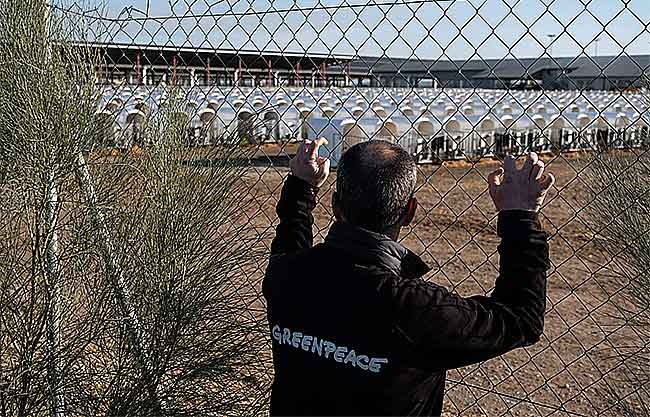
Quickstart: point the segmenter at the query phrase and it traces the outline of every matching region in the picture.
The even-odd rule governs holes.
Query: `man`
[[[420,258],[397,242],[401,229],[412,222],[417,208],[415,163],[403,149],[389,142],[375,140],[356,145],[343,154],[337,169],[337,187],[331,201],[336,220],[323,243],[313,246],[312,224],[317,192],[329,174],[329,161],[318,156],[318,148],[326,141],[304,142],[290,164],[291,173],[285,183],[277,209],[280,221],[271,249],[271,258],[263,286],[271,331],[275,372],[271,401],[271,415],[441,415],[446,371],[486,360],[537,342],[543,331],[547,270],[549,266],[547,235],[542,231],[537,214],[555,177],[544,173],[544,163],[532,152],[521,170],[516,169],[515,158],[507,157],[502,168],[489,175],[489,191],[498,211],[500,273],[491,296],[461,297],[421,278],[430,270]]]

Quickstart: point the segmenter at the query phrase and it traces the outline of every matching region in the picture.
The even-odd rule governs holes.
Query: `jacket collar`
[[[377,233],[342,222],[334,222],[325,240],[326,245],[341,249],[354,255],[370,265],[379,265],[404,278],[413,279],[420,278],[431,270],[420,257],[399,243],[394,241],[385,235]]]

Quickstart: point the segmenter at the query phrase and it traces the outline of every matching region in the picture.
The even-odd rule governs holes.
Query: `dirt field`
[[[551,237],[551,254],[553,266],[548,278],[547,314],[545,332],[541,342],[531,348],[519,350],[483,364],[450,372],[445,403],[445,415],[490,416],[602,415],[610,406],[605,394],[611,385],[625,395],[634,387],[622,381],[630,372],[618,358],[629,346],[639,346],[642,342],[634,330],[623,325],[624,283],[613,274],[609,266],[612,256],[602,249],[589,221],[588,188],[584,182],[582,172],[590,155],[547,158],[547,169],[556,175],[557,183],[543,211],[543,222]],[[474,166],[464,164],[420,167],[418,199],[421,205],[414,226],[403,235],[403,243],[424,258],[434,269],[426,279],[454,290],[463,295],[484,294],[493,287],[498,265],[495,212],[486,190],[486,176],[496,165],[490,162]],[[267,244],[273,233],[272,227],[276,222],[274,207],[280,192],[283,177],[287,174],[286,158],[267,159],[262,155],[264,161],[243,179],[255,202],[248,214]],[[335,180],[334,173],[320,194],[315,216],[316,243],[323,239],[331,223],[331,193]]]

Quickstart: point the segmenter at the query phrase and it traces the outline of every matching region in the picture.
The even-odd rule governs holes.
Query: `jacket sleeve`
[[[290,253],[311,247],[313,244],[313,233],[312,228],[314,220],[312,213],[316,205],[316,197],[317,189],[306,182],[290,174],[284,184],[276,210],[279,219],[279,223],[276,229],[276,235],[272,242],[271,249],[271,256]]]
[[[406,341],[408,357],[415,361],[414,366],[438,370],[451,369],[476,363],[496,357],[511,350],[533,344],[539,340],[543,331],[546,296],[546,272],[550,266],[547,234],[543,232],[536,213],[521,211],[500,212],[498,223],[498,233],[502,240],[498,250],[500,254],[500,273],[490,297],[480,296],[465,298],[456,295],[437,285],[421,280],[404,280],[394,288],[394,299],[396,310],[396,330]]]

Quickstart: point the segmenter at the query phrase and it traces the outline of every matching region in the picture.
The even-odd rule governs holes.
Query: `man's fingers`
[[[322,175],[326,175],[329,173],[330,169],[331,162],[330,159],[326,158],[319,158],[318,165],[319,163],[319,173],[322,177]]]
[[[555,182],[555,178],[553,174],[549,173],[543,175],[539,182],[541,187],[543,191],[547,191],[548,190],[553,186]]]
[[[540,180],[542,177],[545,167],[545,165],[543,161],[539,160],[533,167],[530,175],[530,179],[533,180]]]
[[[311,143],[311,141],[307,140],[305,140],[300,143],[295,156],[295,159],[302,161],[306,159],[305,157],[309,149],[309,147]]]
[[[312,141],[308,140],[303,140],[300,144],[298,148],[295,156],[290,161],[290,167],[294,167],[297,164],[303,164],[308,161],[308,157],[311,153]]]
[[[326,139],[321,137],[310,144],[309,149],[309,160],[312,161],[316,161],[318,156],[318,151],[320,146],[328,144],[328,142]]]
[[[530,152],[526,160],[522,169],[523,173],[526,177],[527,178],[532,178],[532,170],[539,160],[538,155],[534,152]]]
[[[325,182],[329,175],[330,169],[330,165],[331,163],[329,159],[325,158],[318,158],[318,170],[316,176],[316,181],[315,185],[320,188]]]
[[[500,168],[488,175],[488,190],[491,197],[494,201],[497,198],[498,188],[501,184],[504,172],[504,168]]]
[[[516,160],[513,156],[509,155],[507,155],[504,160],[503,165],[504,173],[507,175],[514,173],[516,170]]]
[[[313,142],[311,140],[305,139],[303,142],[302,153],[304,154],[308,154],[311,148]]]
[[[504,173],[504,168],[500,168],[489,174],[488,178],[488,182],[489,186],[497,186],[501,184],[501,177]]]

